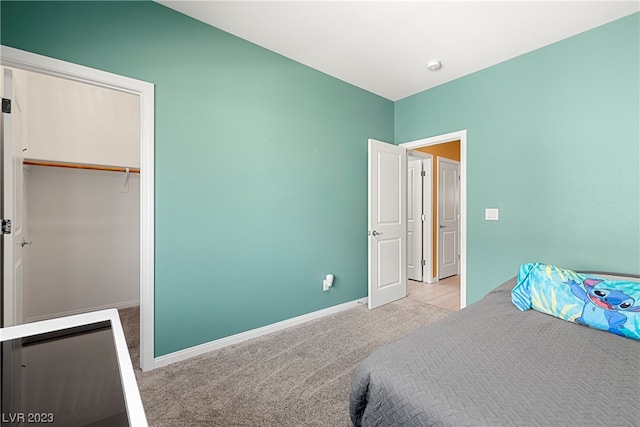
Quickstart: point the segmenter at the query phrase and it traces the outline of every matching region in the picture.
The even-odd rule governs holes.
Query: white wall
[[[113,90],[34,73],[17,72],[21,75],[26,75],[28,83],[26,106],[28,112],[25,116],[29,130],[26,136],[24,157],[29,159],[140,168],[140,109],[139,96]]]
[[[34,166],[25,167],[26,237],[32,244],[24,247],[25,265],[23,288],[23,315],[25,320],[29,321],[109,307],[120,308],[138,304],[139,297],[139,174],[130,174],[128,192],[124,192],[124,173],[79,170]]]

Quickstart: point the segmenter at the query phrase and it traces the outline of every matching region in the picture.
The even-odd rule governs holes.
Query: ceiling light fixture
[[[436,60],[431,60],[433,61],[429,61],[426,66],[429,71],[436,71],[440,69],[441,67],[442,66],[440,61]]]

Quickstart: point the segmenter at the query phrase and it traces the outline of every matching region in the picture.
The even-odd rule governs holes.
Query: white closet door
[[[22,255],[23,239],[23,177],[22,154],[22,118],[19,95],[15,90],[15,79],[11,69],[6,68],[2,69],[2,85],[3,110],[2,117],[3,183],[2,220],[11,221],[10,231],[7,225],[2,236],[3,240],[3,271],[4,327],[22,323],[22,287],[23,259]]]
[[[422,159],[408,160],[407,181],[407,273],[408,279],[419,281],[423,280],[422,259],[422,242],[423,238],[422,221],[422,191]]]

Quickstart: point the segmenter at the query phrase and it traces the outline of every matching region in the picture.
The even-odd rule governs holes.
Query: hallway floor
[[[408,282],[408,297],[417,300],[449,310],[456,311],[460,309],[460,276],[456,275],[438,281],[434,283],[427,283],[410,280]]]

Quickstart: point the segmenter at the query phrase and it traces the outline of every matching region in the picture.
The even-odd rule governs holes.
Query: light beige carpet
[[[452,312],[421,302],[406,298],[373,310],[368,310],[364,305],[265,336],[228,347],[148,372],[135,370],[149,426],[349,426],[348,399],[353,371],[357,364],[377,348],[447,316]]]
[[[134,306],[127,308],[118,310],[120,319],[127,344],[128,350],[134,367],[139,366],[140,340],[140,306]]]

